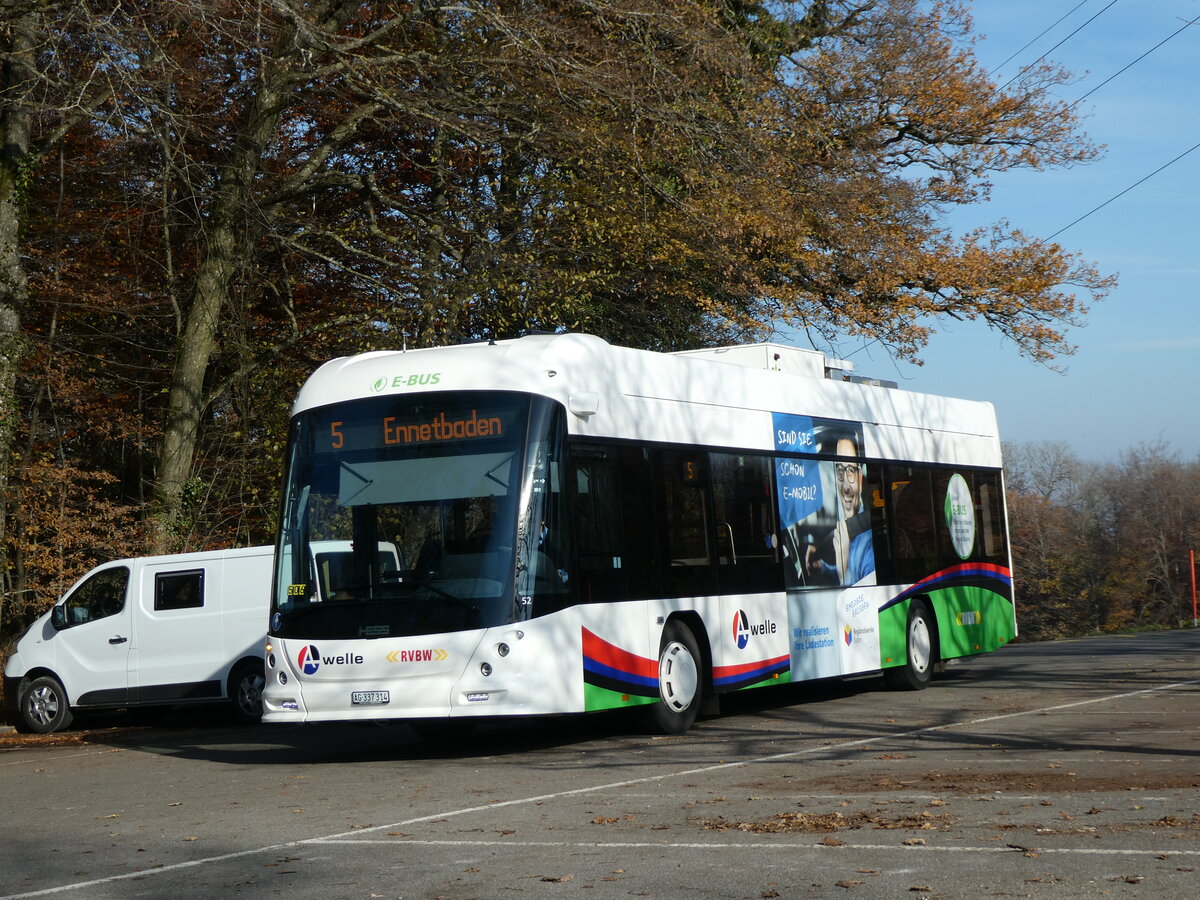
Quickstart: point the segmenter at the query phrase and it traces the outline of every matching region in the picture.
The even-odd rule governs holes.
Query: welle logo
[[[760,622],[751,623],[744,610],[739,610],[734,614],[733,625],[733,639],[738,649],[745,649],[748,645],[751,638],[777,633],[777,625],[771,619],[764,619]]]
[[[350,653],[322,657],[316,645],[312,644],[302,647],[297,657],[297,666],[304,675],[313,675],[324,665],[328,666],[361,665],[364,661],[364,657],[358,654]]]

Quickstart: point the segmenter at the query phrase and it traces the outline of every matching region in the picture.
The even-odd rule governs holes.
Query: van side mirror
[[[62,630],[68,627],[65,607],[62,603],[54,606],[51,612],[51,625],[56,630]]]

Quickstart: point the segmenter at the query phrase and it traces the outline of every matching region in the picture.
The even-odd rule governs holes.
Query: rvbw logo
[[[762,622],[751,624],[744,610],[738,610],[735,614],[733,622],[733,638],[738,649],[745,649],[751,637],[756,637],[776,633],[777,627],[775,623],[766,618]]]

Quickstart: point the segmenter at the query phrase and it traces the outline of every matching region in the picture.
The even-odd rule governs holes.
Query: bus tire
[[[46,734],[60,731],[70,726],[74,717],[64,688],[59,680],[48,674],[31,679],[22,689],[19,698],[19,721],[17,726],[21,731]]]
[[[244,660],[234,666],[229,678],[228,687],[228,695],[232,705],[233,717],[239,725],[259,725],[262,717],[262,695],[265,684],[264,662],[256,660]]]
[[[923,690],[930,682],[935,665],[938,661],[938,652],[934,620],[928,605],[922,601],[913,601],[910,605],[906,627],[906,659],[905,664],[884,670],[886,685],[895,690]]]
[[[661,636],[658,668],[659,700],[646,708],[647,725],[655,734],[681,734],[687,732],[694,724],[704,700],[703,660],[697,640],[689,627],[678,620],[671,620],[666,625]]]

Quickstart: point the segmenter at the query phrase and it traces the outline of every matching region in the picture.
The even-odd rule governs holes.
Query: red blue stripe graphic
[[[584,675],[585,683],[623,694],[658,698],[658,660],[641,657],[612,644],[584,627],[582,631]],[[785,654],[770,659],[713,667],[713,686],[719,691],[732,691],[790,671],[790,654]]]
[[[786,654],[770,659],[727,666],[715,666],[713,670],[714,687],[719,691],[732,691],[779,675],[790,670],[790,654]]]
[[[985,563],[963,563],[940,571],[919,581],[880,607],[881,612],[914,596],[948,588],[969,586],[983,589],[999,595],[1012,602],[1013,597],[1012,578],[1011,570],[1006,567]]]
[[[623,694],[650,697],[659,697],[657,660],[638,656],[601,638],[587,629],[582,628],[584,677],[585,683]]]

